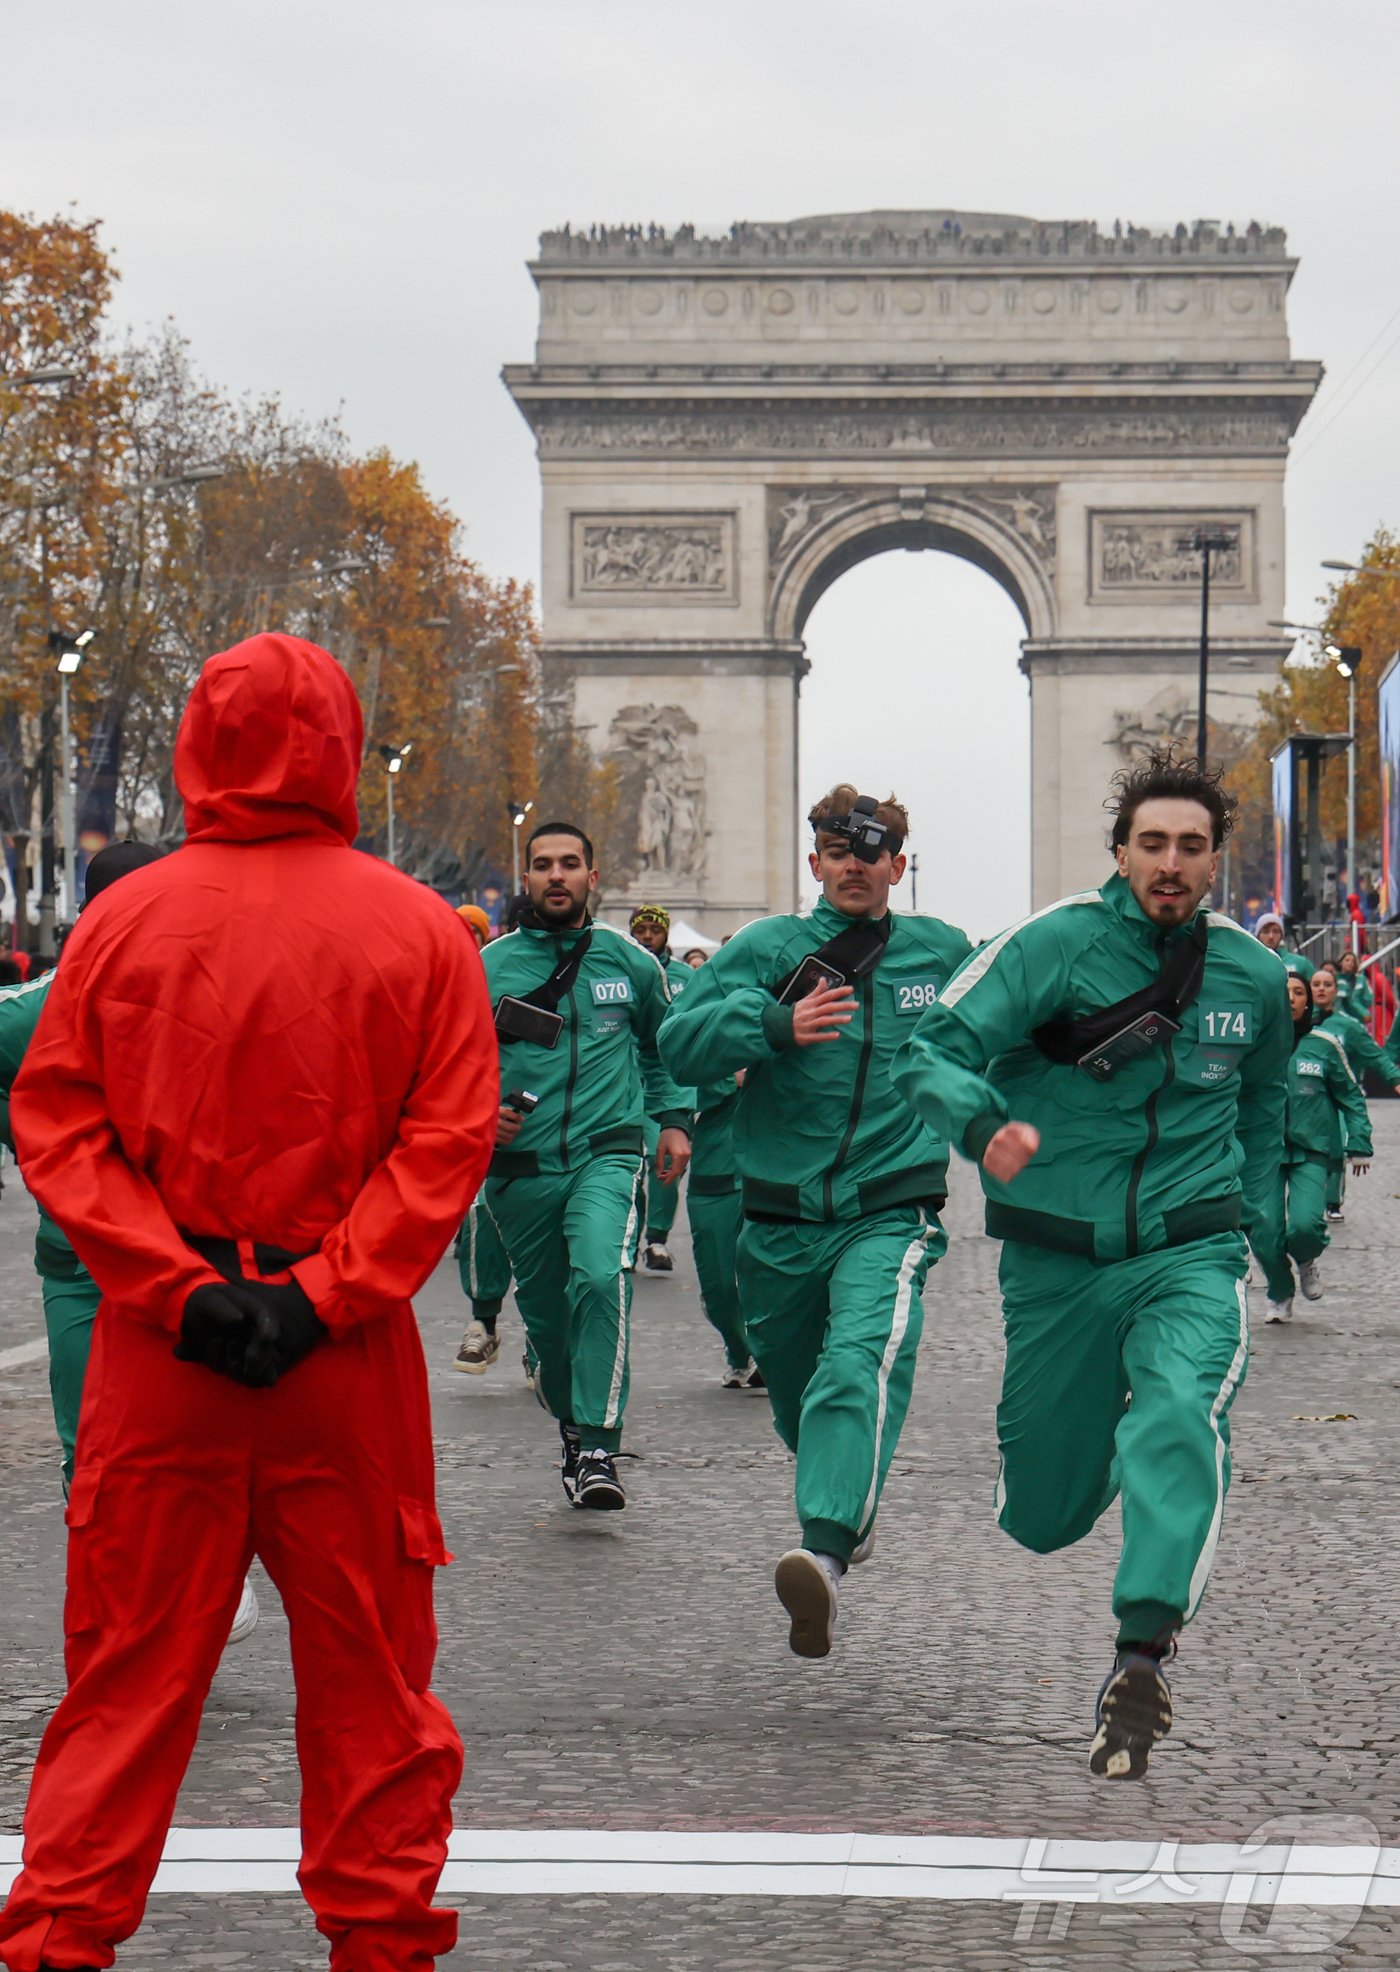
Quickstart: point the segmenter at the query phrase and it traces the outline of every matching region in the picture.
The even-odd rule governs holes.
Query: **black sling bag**
[[[1081,1067],[1097,1080],[1108,1081],[1117,1069],[1165,1044],[1180,1030],[1182,1014],[1197,996],[1203,979],[1208,944],[1208,928],[1204,914],[1196,918],[1190,936],[1175,946],[1154,983],[1109,1006],[1076,1018],[1051,1020],[1033,1029],[1030,1038],[1039,1051],[1053,1063]]]
[[[556,1045],[563,1027],[563,1017],[557,1010],[559,1003],[572,988],[590,944],[592,933],[590,927],[542,984],[524,996],[503,995],[496,1005],[494,1017],[496,1035],[503,1046],[519,1041],[529,1041],[552,1050]]]
[[[873,970],[882,957],[890,935],[892,920],[888,913],[880,921],[860,920],[834,936],[775,983],[771,989],[780,1004],[793,1004],[818,987],[823,979],[834,984],[853,984]]]

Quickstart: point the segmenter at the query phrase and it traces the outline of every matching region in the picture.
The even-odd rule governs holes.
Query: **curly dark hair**
[[[1233,829],[1238,799],[1221,785],[1223,769],[1210,773],[1195,756],[1179,753],[1175,744],[1151,751],[1138,762],[1113,776],[1113,792],[1103,804],[1113,818],[1109,847],[1115,849],[1127,843],[1136,810],[1145,802],[1156,798],[1194,801],[1207,810],[1212,822],[1212,847],[1219,850]]]

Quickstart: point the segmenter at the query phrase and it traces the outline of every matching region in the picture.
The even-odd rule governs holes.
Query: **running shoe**
[[[722,1389],[752,1392],[763,1392],[767,1388],[761,1372],[751,1357],[743,1366],[728,1365],[722,1378]]]
[[[1266,1323],[1281,1324],[1291,1321],[1294,1311],[1293,1296],[1279,1301],[1269,1300],[1266,1305]]]
[[[644,1259],[644,1267],[647,1272],[671,1274],[674,1269],[674,1259],[669,1247],[663,1242],[649,1240],[645,1246]]]
[[[483,1323],[473,1320],[467,1327],[460,1347],[453,1364],[454,1369],[471,1374],[483,1374],[497,1360],[500,1350],[499,1334],[487,1330]]]
[[[258,1624],[260,1611],[251,1577],[245,1577],[239,1601],[227,1641],[231,1644],[241,1643],[249,1637]]]
[[[789,1645],[794,1654],[806,1658],[823,1658],[830,1653],[837,1610],[837,1583],[814,1552],[800,1548],[784,1553],[775,1567],[775,1586],[778,1597],[790,1619]]]
[[[571,1504],[577,1504],[578,1479],[580,1458],[580,1441],[578,1429],[573,1424],[560,1423],[561,1449],[561,1481],[567,1498]]]
[[[1345,1224],[1345,1215],[1342,1209],[1329,1207],[1324,1214],[1327,1224]]]
[[[1321,1301],[1324,1292],[1317,1260],[1300,1263],[1298,1271],[1298,1286],[1305,1300],[1312,1302]]]
[[[529,1391],[538,1395],[537,1381],[538,1363],[528,1345],[521,1357],[526,1386]]]
[[[572,1502],[581,1509],[616,1511],[625,1508],[626,1496],[611,1455],[603,1450],[597,1449],[580,1453],[577,1465],[576,1488]]]
[[[1172,1728],[1172,1704],[1169,1686],[1158,1658],[1142,1653],[1120,1649],[1114,1668],[1099,1691],[1096,1709],[1096,1729],[1090,1752],[1090,1769],[1096,1775],[1113,1779],[1140,1779],[1145,1774],[1151,1749]]]
[[[872,1557],[876,1543],[876,1530],[873,1523],[864,1539],[860,1541],[852,1551],[848,1561],[851,1566],[861,1565]]]

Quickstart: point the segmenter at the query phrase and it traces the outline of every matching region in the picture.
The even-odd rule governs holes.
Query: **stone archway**
[[[508,367],[505,381],[537,436],[542,475],[544,656],[552,695],[567,693],[638,817],[619,875],[720,933],[759,913],[792,907],[799,798],[795,784],[803,625],[816,599],[847,567],[891,547],[944,548],[985,568],[1015,600],[1026,627],[1021,660],[1031,691],[1033,892],[1037,905],[1100,875],[1101,799],[1124,735],[1175,718],[1194,693],[1199,576],[1180,538],[1207,524],[1234,541],[1213,568],[1213,677],[1233,692],[1271,675],[1284,649],[1267,620],[1283,613],[1283,473],[1289,440],[1316,390],[1321,370],[1289,355],[1284,302],[1294,266],[1281,231],[1200,225],[1161,236],[995,215],[891,212],[738,227],[719,239],[635,227],[546,234],[533,269],[542,307],[535,363]]]

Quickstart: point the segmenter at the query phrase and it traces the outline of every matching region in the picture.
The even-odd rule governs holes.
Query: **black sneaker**
[[[1158,1658],[1130,1650],[1119,1650],[1114,1668],[1099,1691],[1096,1709],[1096,1730],[1090,1753],[1090,1770],[1098,1776],[1116,1779],[1140,1779],[1145,1774],[1151,1749],[1170,1730],[1173,1716],[1170,1689]]]
[[[1345,1223],[1345,1215],[1341,1208],[1327,1207],[1325,1214],[1327,1224],[1340,1224]]]
[[[605,1511],[615,1511],[625,1509],[626,1497],[611,1455],[604,1450],[592,1450],[578,1454],[573,1504],[578,1508]]]
[[[566,1496],[571,1504],[578,1504],[577,1496],[580,1455],[580,1439],[577,1427],[571,1424],[560,1423],[560,1432],[562,1449],[561,1466],[561,1480]]]
[[[671,1273],[674,1269],[674,1258],[665,1242],[649,1240],[645,1246],[644,1257],[644,1271],[652,1273]]]

